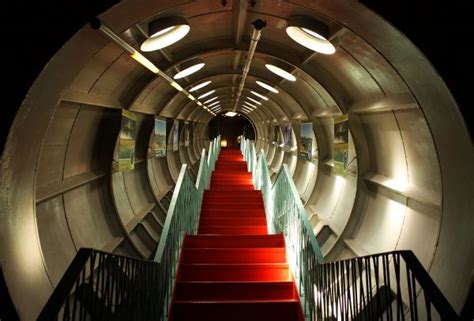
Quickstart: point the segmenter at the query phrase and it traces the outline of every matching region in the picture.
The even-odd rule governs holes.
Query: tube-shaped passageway
[[[255,140],[257,150],[265,153],[273,177],[287,163],[327,261],[399,249],[412,249],[456,310],[461,312],[471,285],[474,258],[472,235],[474,200],[474,155],[467,129],[453,97],[431,64],[405,36],[361,3],[344,0],[320,1],[284,1],[230,2],[200,1],[123,1],[108,9],[76,33],[51,59],[29,91],[13,123],[0,165],[0,246],[1,266],[12,301],[22,320],[34,320],[81,246],[141,258],[151,257],[160,238],[167,209],[182,164],[189,164],[196,175],[201,149],[207,148],[211,137],[226,130],[215,121],[230,112],[228,121],[241,119],[247,136]],[[133,152],[125,153],[126,140],[133,141]],[[236,144],[236,137],[229,136],[225,143]],[[127,154],[134,164],[123,162]],[[179,32],[163,39],[170,30]],[[157,143],[155,135],[166,138]],[[168,40],[172,43],[160,48]]]

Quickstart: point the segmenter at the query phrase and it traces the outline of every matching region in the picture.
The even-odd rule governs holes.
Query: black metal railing
[[[416,257],[412,251],[395,251],[350,259],[319,264],[313,260],[313,265],[306,268],[307,272],[305,276],[315,286],[304,289],[305,301],[305,310],[310,320],[358,320],[439,320],[452,321],[459,320],[459,317]]]
[[[91,320],[109,320],[113,321],[128,320],[151,320],[158,319],[163,312],[164,305],[155,304],[159,301],[160,292],[159,271],[159,264],[151,261],[137,259],[85,248],[81,248],[77,254],[42,311],[38,317],[38,321],[46,321],[61,320],[65,321],[74,320],[80,321]]]

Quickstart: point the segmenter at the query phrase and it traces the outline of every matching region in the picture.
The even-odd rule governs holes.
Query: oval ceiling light
[[[246,101],[244,101],[243,105],[246,106],[253,108],[257,108],[258,107]]]
[[[204,104],[208,104],[208,103],[217,99],[218,99],[218,96],[217,96],[215,97],[214,97],[204,102]]]
[[[265,83],[260,81],[256,81],[257,84],[266,89],[274,93],[278,93],[279,91],[275,88]]]
[[[296,81],[296,77],[290,73],[283,69],[274,65],[270,64],[265,64],[265,66],[268,70],[281,77],[287,80],[292,81]]]
[[[176,16],[172,16],[158,19],[150,22],[149,25],[149,33],[150,37],[143,42],[140,47],[140,51],[148,52],[158,50],[164,48],[173,44],[185,37],[190,31],[190,27],[188,23],[184,17]]]
[[[216,101],[210,104],[208,104],[209,107],[220,103],[220,101]]]
[[[268,101],[268,98],[264,96],[257,92],[253,91],[250,92],[255,95],[256,95],[256,96],[265,100]]]
[[[214,93],[216,90],[212,90],[208,92],[199,96],[198,99],[201,99],[206,97]]]
[[[307,17],[297,16],[290,18],[286,31],[289,37],[301,45],[311,50],[327,55],[334,54],[336,50],[333,44],[329,41],[327,39],[329,32],[328,26],[321,22]]]
[[[205,64],[202,60],[198,59],[192,59],[192,60],[182,64],[179,69],[181,70],[176,74],[172,77],[176,80],[176,79],[180,79],[188,76],[198,71],[203,68]]]
[[[257,105],[262,105],[262,103],[250,97],[246,97],[247,99],[254,103],[259,104]]]
[[[205,86],[209,85],[212,81],[210,80],[208,81],[206,81],[193,87],[189,90],[189,92],[193,92],[205,87]]]

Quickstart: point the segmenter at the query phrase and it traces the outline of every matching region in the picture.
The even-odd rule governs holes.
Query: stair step
[[[241,201],[240,203],[234,203],[230,204],[223,202],[207,202],[203,204],[202,209],[203,210],[211,209],[220,210],[232,210],[237,211],[244,212],[248,210],[259,210],[259,209],[263,210],[264,206],[262,202],[257,202],[245,203],[245,201]]]
[[[267,226],[265,217],[257,218],[250,218],[248,217],[244,219],[242,218],[229,217],[219,218],[212,217],[210,218],[201,218],[199,226],[201,227],[228,226],[232,227],[233,226],[237,227],[246,226],[262,226],[266,227]]]
[[[250,203],[255,203],[259,204],[263,207],[263,200],[261,195],[246,195],[246,192],[253,192],[253,190],[249,191],[243,191],[232,193],[222,193],[211,195],[205,195],[203,199],[203,204],[224,203],[230,204],[235,203],[243,203],[241,202]]]
[[[291,276],[288,264],[284,263],[279,263],[263,264],[182,264],[181,267],[178,281],[284,281],[291,280]]]
[[[284,240],[282,234],[275,234],[273,235],[237,235],[233,236],[221,235],[199,235],[191,236],[187,235],[185,238],[183,247],[186,248],[202,248],[200,247],[209,248],[267,248],[271,247],[284,248],[285,246]]]
[[[212,184],[211,182],[211,188],[216,190],[225,191],[233,191],[250,190],[254,190],[254,186],[249,184],[250,185],[233,185],[229,186],[228,184]]]
[[[236,263],[240,264],[249,263],[286,263],[286,252],[284,248],[187,248],[182,250],[181,259],[184,264],[208,264],[212,263],[217,264],[231,264]]]
[[[239,192],[240,195],[252,198],[262,198],[261,193],[261,191],[257,190],[253,190],[251,191],[243,191]],[[207,196],[213,196],[211,197],[218,196],[223,196],[225,197],[230,196],[234,196],[218,191],[210,190],[206,190],[204,194],[205,198]]]
[[[214,226],[210,227],[205,227],[199,228],[199,234],[203,234],[218,235],[220,234],[225,235],[264,235],[268,233],[267,226],[239,226],[235,227],[231,226]]]
[[[260,282],[177,282],[175,289],[176,300],[199,300],[206,301],[229,300],[287,300],[296,298],[297,294],[295,290],[293,281],[267,282]]]
[[[299,300],[268,300],[266,301],[235,301],[213,302],[189,301],[175,301],[172,311],[172,321],[178,321],[245,321],[295,321],[299,320]]]
[[[229,217],[245,219],[246,218],[260,218],[265,217],[265,211],[262,209],[248,209],[244,211],[234,209],[230,208],[226,209],[206,208],[202,208],[201,219],[206,218],[212,218]]]

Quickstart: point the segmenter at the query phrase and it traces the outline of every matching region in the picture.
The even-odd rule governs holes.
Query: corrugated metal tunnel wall
[[[256,131],[258,150],[264,149],[274,176],[284,163],[288,165],[327,259],[332,260],[398,249],[412,249],[456,309],[461,309],[471,281],[474,259],[472,244],[474,172],[474,155],[467,131],[455,102],[442,80],[424,56],[400,33],[358,2],[338,0],[313,2],[303,0],[260,2],[252,8],[246,1],[229,1],[225,8],[220,1],[122,1],[99,17],[130,44],[138,48],[140,29],[145,29],[149,21],[159,16],[182,15],[188,19],[192,31],[183,40],[163,50],[146,55],[164,71],[172,76],[179,64],[197,56],[206,62],[205,68],[180,82],[185,89],[204,80],[213,80],[206,90],[215,89],[226,110],[233,107],[230,98],[238,86],[250,40],[251,22],[259,18],[267,22],[250,68],[244,92],[261,91],[255,80],[263,80],[279,89],[279,94],[268,93],[269,100],[248,115]],[[98,31],[86,26],[61,48],[36,80],[18,113],[3,154],[1,174],[1,263],[12,298],[22,319],[33,320],[79,248],[92,247],[122,254],[148,258],[159,240],[169,198],[182,163],[197,164],[201,149],[208,145],[208,124],[212,116],[160,78],[149,72]],[[311,53],[288,38],[284,30],[289,17],[296,15],[313,16],[329,25],[331,42],[336,45],[336,54],[329,56]],[[167,158],[150,157],[148,151],[154,115],[188,121],[194,129],[193,141],[187,147],[181,134],[178,152],[168,148]],[[132,172],[113,172],[111,168],[117,150],[121,108],[138,113],[137,164]],[[271,144],[275,125],[291,123],[294,131],[292,147],[300,142],[299,125],[303,122],[312,122],[316,142],[314,159],[308,162],[300,158],[295,148]],[[338,176],[331,165],[333,138],[333,116],[349,114],[349,157],[352,161],[347,176]],[[291,82],[275,76],[264,67],[265,63],[284,63],[292,69],[297,81]]]

